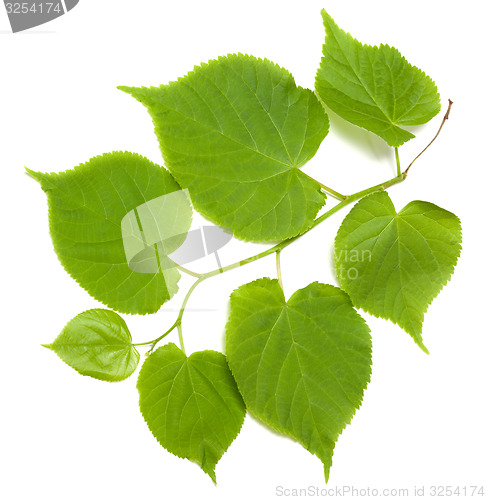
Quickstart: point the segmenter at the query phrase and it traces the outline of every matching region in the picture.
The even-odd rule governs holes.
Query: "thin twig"
[[[439,135],[446,121],[449,117],[450,112],[453,102],[451,99],[448,99],[449,104],[440,126],[436,134],[432,140],[430,142],[414,159],[403,173],[403,175],[407,176],[410,168],[413,164],[431,145],[437,138]]]

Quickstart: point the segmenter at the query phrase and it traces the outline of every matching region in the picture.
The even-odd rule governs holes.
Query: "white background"
[[[115,385],[80,376],[39,344],[51,342],[75,314],[100,305],[70,279],[56,258],[49,237],[45,194],[22,170],[62,171],[112,149],[134,151],[163,163],[149,116],[137,101],[116,89],[117,85],[159,85],[183,75],[196,64],[229,52],[244,52],[268,58],[291,70],[298,84],[312,89],[324,35],[319,11],[324,6],[340,25],[364,43],[389,43],[435,79],[445,104],[449,96],[456,104],[439,140],[414,166],[406,182],[389,190],[397,209],[414,199],[428,200],[457,214],[463,220],[464,248],[453,278],[427,311],[423,339],[432,354],[427,357],[399,327],[363,313],[374,335],[373,375],[362,406],[337,443],[329,487],[408,488],[411,497],[415,486],[445,485],[462,486],[485,484],[485,408],[484,243],[484,114],[484,9],[483,2],[411,1],[232,1],[83,0],[68,15],[24,33],[10,34],[6,12],[0,7],[0,86],[1,250],[0,497],[7,499],[106,499],[156,498],[272,499],[278,485],[288,488],[325,487],[321,462],[293,441],[275,435],[248,416],[240,434],[216,468],[218,487],[196,465],[168,454],[150,434],[137,408],[136,376]],[[393,153],[382,140],[331,115],[331,132],[304,171],[342,192],[350,193],[394,177]],[[274,258],[270,257],[203,283],[193,295],[184,319],[185,342],[188,352],[206,348],[221,350],[228,298],[233,288],[262,276],[275,277]],[[333,237],[348,208],[285,250],[282,259],[286,296],[315,280],[335,284],[330,257]],[[125,317],[135,341],[151,340],[173,322],[181,295],[152,317]],[[405,166],[436,133],[442,114],[416,132],[418,137],[400,149]],[[224,265],[260,250],[259,246],[232,244],[220,254]],[[186,290],[193,279],[185,277],[180,286]]]

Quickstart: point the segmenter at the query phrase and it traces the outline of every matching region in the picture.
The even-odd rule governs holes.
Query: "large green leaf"
[[[143,416],[151,431],[160,444],[170,452],[182,458],[187,458],[196,463],[216,482],[215,467],[217,463],[237,435],[243,423],[246,411],[243,401],[223,354],[213,351],[196,352],[187,357],[173,342],[161,347],[148,357],[141,369],[137,385],[140,396],[140,408]]]
[[[41,185],[48,197],[50,230],[55,250],[65,269],[89,294],[109,307],[124,313],[140,314],[153,313],[177,291],[177,283],[180,276],[177,270],[169,265],[168,258],[156,251],[157,240],[178,234],[186,235],[191,223],[192,211],[187,199],[169,172],[139,155],[130,153],[115,152],[92,158],[89,162],[58,174],[50,174],[28,171]],[[173,201],[173,193],[182,193],[182,201],[175,208],[174,203],[160,203],[161,196]],[[184,238],[168,238],[174,245],[164,250],[173,250],[183,242]],[[159,262],[159,269],[150,267],[151,262]]]
[[[453,214],[431,203],[414,200],[397,213],[393,204],[386,192],[378,192],[364,198],[356,204],[341,225],[335,240],[335,260],[338,278],[342,287],[350,296],[354,305],[376,316],[391,320],[405,330],[424,351],[428,352],[422,341],[422,325],[427,307],[451,277],[461,249],[461,221]]]
[[[371,376],[371,340],[366,323],[356,312],[346,294],[333,286],[314,283],[298,291],[286,302],[278,281],[264,278],[242,286],[232,293],[230,305],[230,315],[226,330],[226,350],[229,364],[249,411],[276,430],[294,438],[323,462],[327,482],[336,440],[361,403],[364,390]]]
[[[309,227],[318,211],[325,204],[325,195],[320,190],[320,185],[298,169],[315,154],[329,127],[327,115],[313,92],[296,86],[290,73],[269,61],[239,54],[219,58],[201,66],[177,81],[160,87],[140,88],[119,87],[145,105],[151,114],[166,163],[180,185],[189,190],[195,208],[217,224],[231,229],[235,235],[245,240],[262,241],[280,240],[299,234]]]
[[[97,379],[111,382],[124,380],[133,373],[139,362],[139,354],[132,344],[132,338],[125,322],[119,315],[112,311],[100,309],[93,309],[84,312],[72,319],[64,328],[59,336],[50,344],[45,346],[53,351],[67,364],[83,375],[90,376]]]
[[[406,61],[397,49],[384,45],[377,46],[363,45],[346,32],[340,29],[326,11],[322,10],[326,35],[321,62],[316,78],[316,91],[327,106],[343,118],[380,136],[391,146],[397,147],[415,136],[400,127],[424,124],[440,111],[440,97],[433,81],[419,69]]]

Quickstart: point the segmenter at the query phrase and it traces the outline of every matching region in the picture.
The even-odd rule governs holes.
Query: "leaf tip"
[[[400,325],[398,326],[400,326],[408,333],[411,335],[414,341],[417,345],[425,354],[429,355],[430,353],[426,346],[424,345],[422,337],[421,331],[420,331],[415,334]]]
[[[337,26],[334,20],[329,14],[324,7],[320,12],[323,20],[324,27],[326,28],[333,24]]]
[[[55,175],[47,173],[33,171],[27,167],[24,167],[26,171],[27,175],[28,175],[39,183],[43,191],[47,192],[53,185],[51,181],[55,180]]]
[[[150,96],[146,91],[150,90],[145,87],[135,87],[125,86],[117,86],[117,89],[122,91],[126,93],[147,107],[147,104],[151,102]]]
[[[331,464],[330,462],[326,462],[322,465],[324,465],[324,473],[325,483],[328,484],[330,473]]]
[[[207,464],[202,463],[204,464],[200,465],[202,470],[210,477],[213,482],[214,485],[217,485],[217,482],[215,472],[215,464],[205,463]]]
[[[430,355],[430,352],[425,345],[421,342],[419,343],[417,343],[420,348],[425,354]]]
[[[46,174],[39,172],[34,171],[25,166],[26,167],[24,167],[27,174],[32,178],[42,184],[42,182],[46,176],[48,174]]]
[[[117,89],[130,95],[136,99],[140,101],[143,97],[147,97],[144,91],[148,90],[144,87],[136,87],[126,86],[120,85],[122,86],[117,86]]]
[[[128,94],[132,94],[133,89],[135,89],[135,87],[130,87],[121,85],[116,87],[117,89],[122,91]]]
[[[41,344],[41,346],[46,348],[50,350],[52,350],[52,344]]]

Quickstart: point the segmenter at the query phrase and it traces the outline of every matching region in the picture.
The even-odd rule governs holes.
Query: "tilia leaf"
[[[371,339],[367,325],[354,309],[347,295],[336,287],[314,283],[298,291],[286,302],[278,280],[261,279],[238,288],[231,296],[229,320],[226,329],[226,347],[228,362],[249,411],[276,430],[294,438],[323,462],[327,482],[336,440],[361,403],[364,390],[369,381],[371,372]]]
[[[414,200],[397,213],[389,196],[385,191],[369,195],[358,202],[343,221],[335,239],[335,261],[338,278],[342,287],[350,296],[354,305],[376,316],[391,320],[405,330],[424,351],[428,352],[422,341],[422,325],[427,307],[451,277],[461,250],[461,221],[453,214],[431,203]]]
[[[79,314],[66,325],[59,336],[50,344],[45,346],[53,351],[67,364],[83,375],[87,375],[97,379],[111,382],[124,380],[132,374],[139,362],[139,354],[133,345],[131,335],[124,320],[113,311],[100,309],[92,309]]]
[[[322,10],[326,34],[321,63],[316,76],[316,91],[325,104],[344,119],[376,134],[384,139],[389,146],[397,147],[415,136],[401,127],[424,124],[436,115],[440,110],[440,97],[433,81],[419,69],[407,62],[397,49],[387,45],[373,46],[361,44],[350,35],[338,27],[326,11]]]
[[[183,242],[191,223],[192,211],[187,199],[169,172],[138,154],[115,152],[93,158],[88,162],[61,173],[46,174],[27,170],[41,185],[48,197],[50,230],[55,250],[61,262],[69,274],[93,297],[108,306],[122,313],[140,314],[153,313],[175,294],[180,276],[177,270],[169,265],[169,259],[157,251],[157,239],[166,239],[160,246],[168,251],[172,251]],[[175,192],[183,195],[177,198],[178,203],[174,203]]]
[[[239,432],[244,420],[246,409],[224,355],[215,351],[202,351],[193,353],[188,358],[173,342],[161,347],[148,357],[141,369],[137,385],[139,391],[141,412],[150,430],[162,446],[170,452],[182,458],[187,458],[196,463],[216,482],[215,467],[217,463]]]
[[[290,73],[269,61],[239,54],[219,58],[201,66],[177,81],[160,87],[142,88],[119,87],[145,105],[152,117],[166,164],[182,187],[188,188],[195,208],[214,222],[233,231],[236,236],[246,240],[269,241],[285,239],[301,233],[309,227],[318,211],[325,204],[325,195],[320,190],[320,185],[299,170],[315,154],[329,127],[328,117],[314,93],[310,90],[297,87]]]

